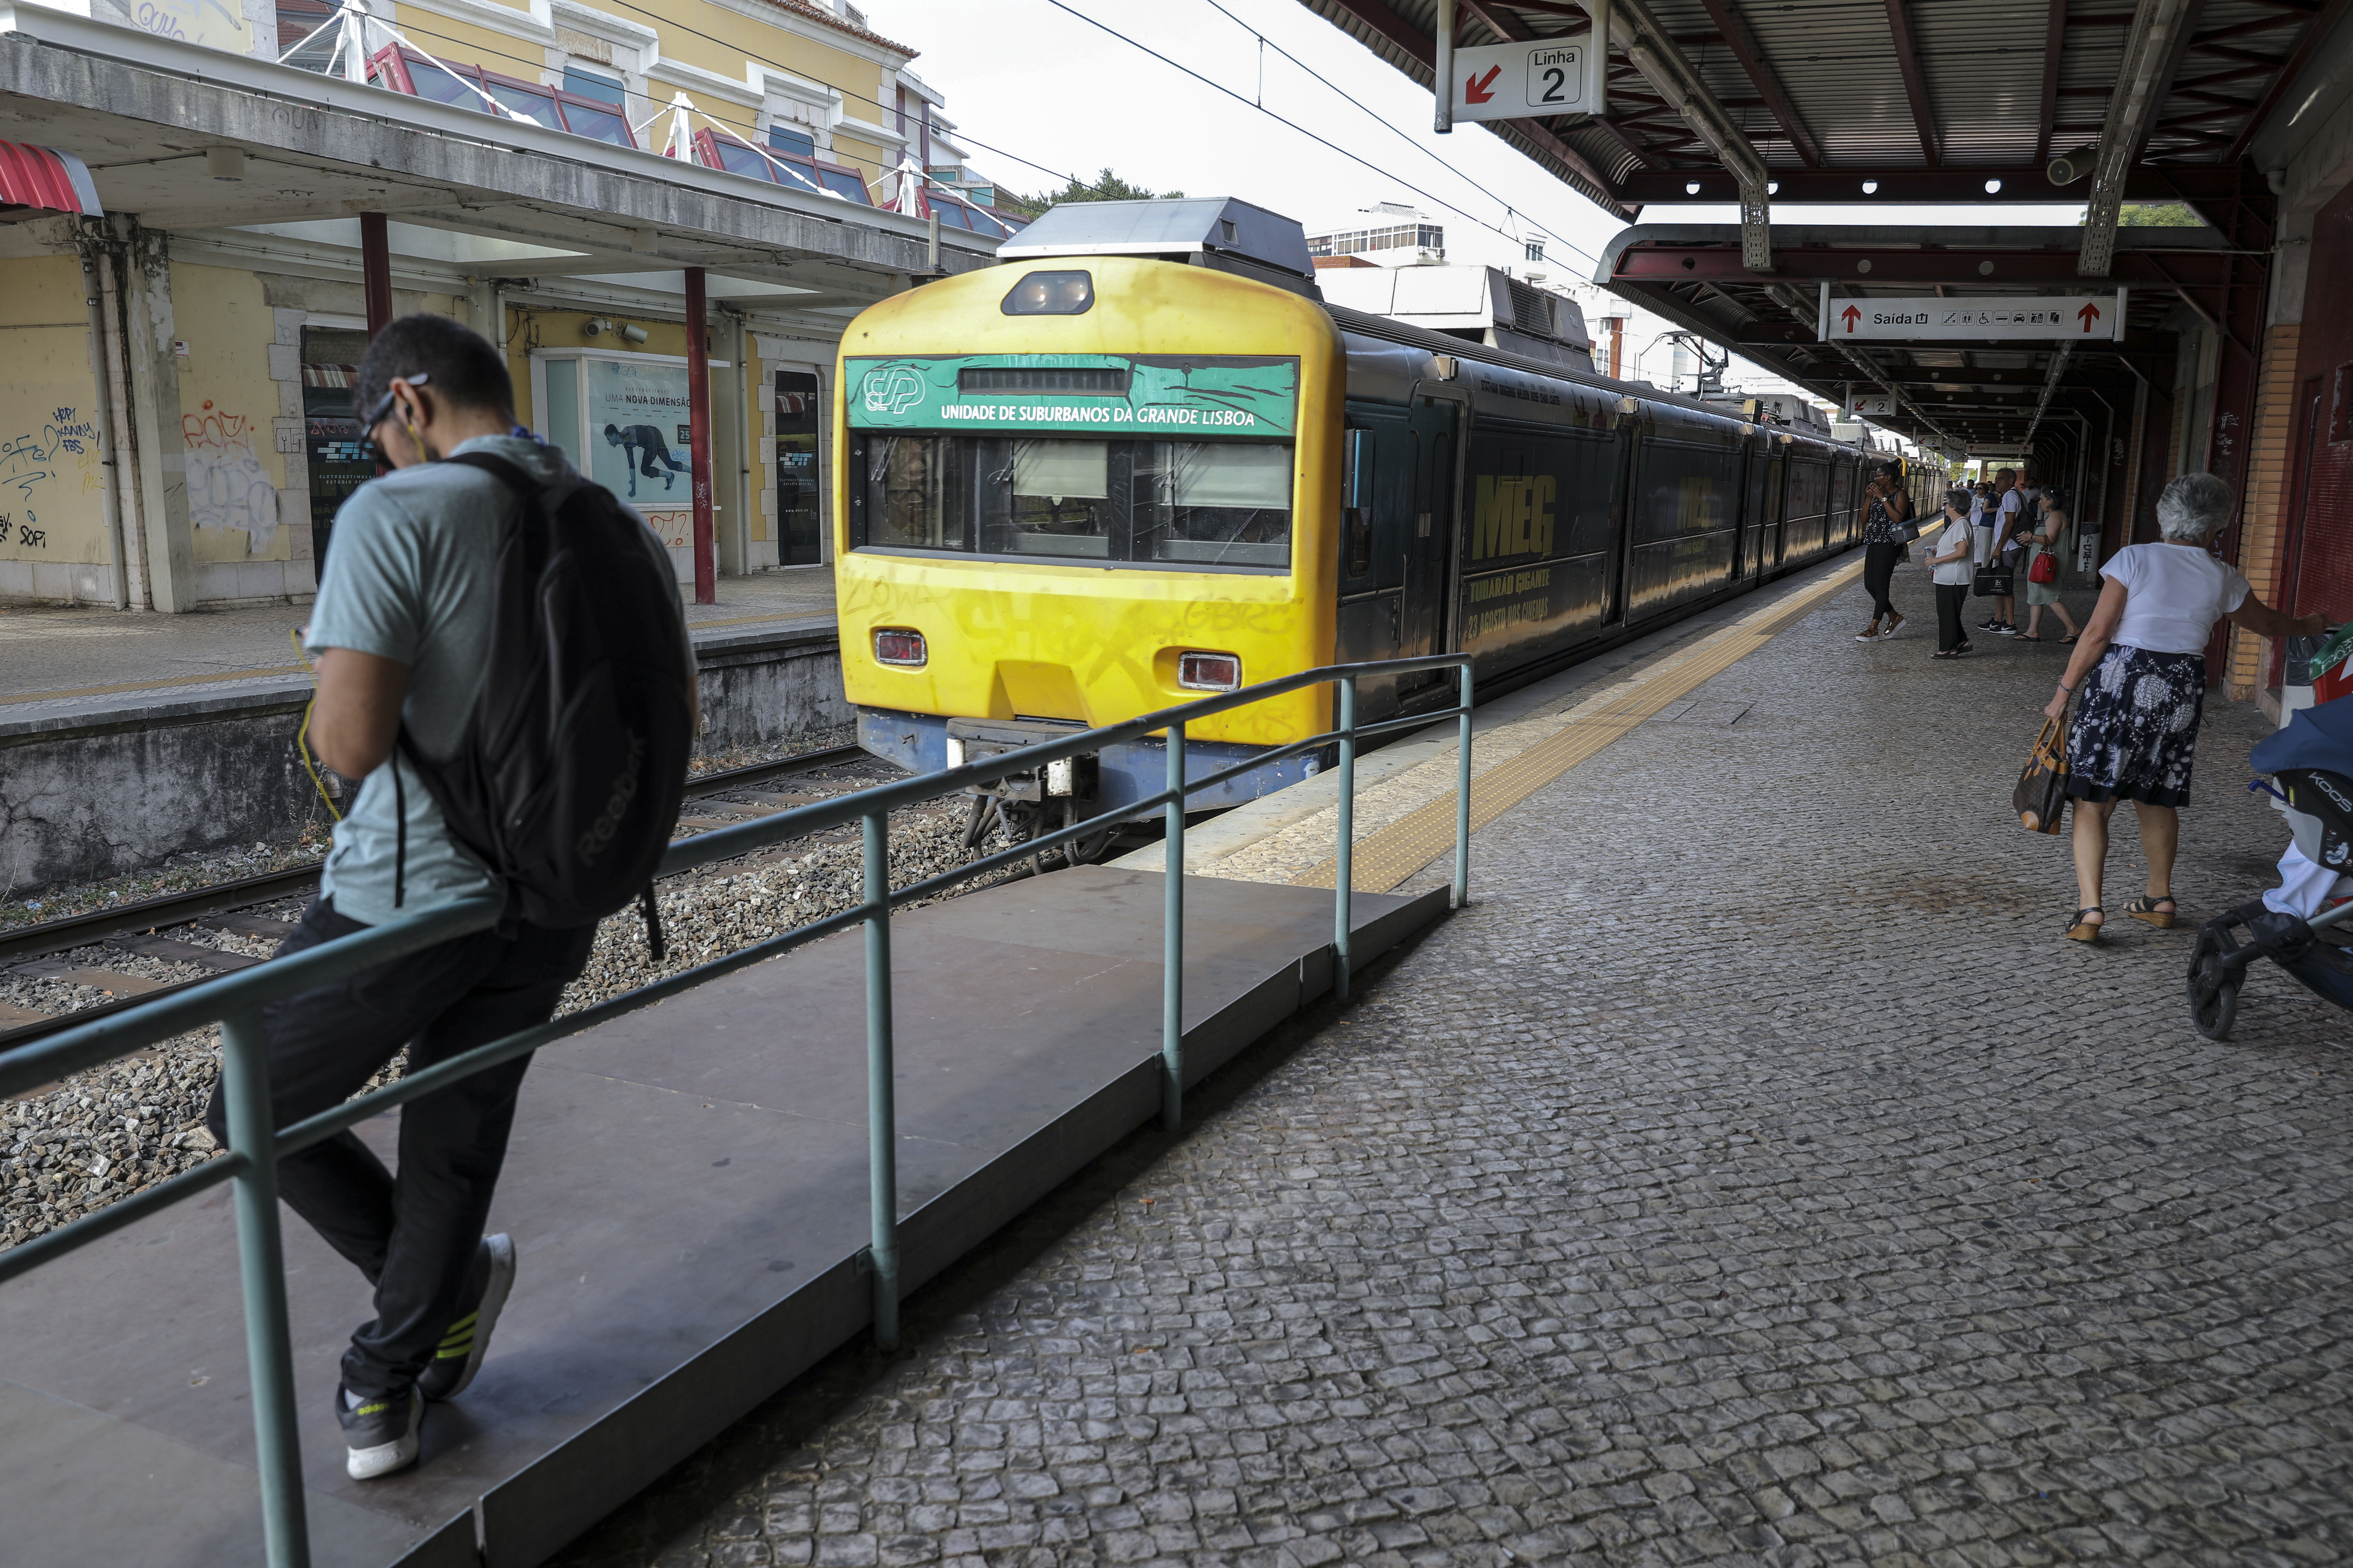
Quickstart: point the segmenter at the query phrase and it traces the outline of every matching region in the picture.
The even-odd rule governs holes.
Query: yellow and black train
[[[929,284],[868,309],[845,333],[837,379],[835,538],[843,674],[863,746],[917,773],[1320,665],[1467,649],[1482,690],[1530,678],[1853,543],[1869,453],[1798,428],[1322,302],[1299,226],[1237,200],[1065,205],[1024,231],[997,267]],[[1187,728],[1190,768],[1203,774],[1332,726],[1329,689],[1286,695]],[[1107,749],[1090,767],[1010,784],[1003,794],[1017,826],[1063,795],[1104,810],[1162,787],[1166,752],[1148,742]],[[1447,681],[1366,684],[1364,720],[1451,702]],[[1271,763],[1193,806],[1229,806],[1314,773],[1314,756]]]

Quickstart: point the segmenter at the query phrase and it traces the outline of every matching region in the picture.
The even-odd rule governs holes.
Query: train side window
[[[1345,574],[1350,579],[1368,575],[1372,569],[1372,504],[1377,446],[1372,430],[1352,427],[1345,432],[1342,500],[1344,528]]]

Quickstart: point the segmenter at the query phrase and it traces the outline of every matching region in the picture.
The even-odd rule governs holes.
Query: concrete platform
[[[291,839],[326,816],[292,743],[314,686],[285,635],[308,611],[293,606],[174,617],[89,610],[0,613],[0,665],[16,683],[127,676],[47,691],[0,688],[0,771],[12,808],[0,825],[0,882],[22,890],[136,872],[178,853]],[[730,578],[719,606],[689,606],[689,627],[699,658],[705,729],[696,744],[702,755],[765,746],[848,723],[853,716],[842,696],[829,573],[807,571],[795,587]],[[275,667],[205,668],[260,658]]]
[[[308,601],[178,615],[0,602],[0,715],[22,719],[12,708],[178,689],[205,690],[305,673],[289,641],[288,630],[308,623]],[[747,577],[722,577],[717,584],[718,605],[685,605],[687,619],[699,637],[751,627],[831,627],[834,612],[833,574],[829,566],[770,570]]]
[[[287,1253],[315,1563],[530,1568],[869,1322],[868,1286],[856,1259],[866,1240],[862,945],[852,931],[543,1051],[526,1086],[492,1224],[517,1236],[521,1275],[491,1359],[468,1396],[428,1415],[419,1468],[374,1484],[346,1481],[331,1403],[340,1344],[368,1307],[359,1277],[290,1215]],[[912,1289],[1157,1112],[1162,880],[1157,874],[1088,868],[984,890],[893,921],[903,1269]],[[127,1229],[0,1292],[0,1566],[128,1563],[153,1568],[259,1563],[260,1539],[230,1201],[226,1190]],[[1198,1080],[1331,984],[1331,895],[1312,889],[1187,878],[1187,1078]],[[1444,912],[1445,892],[1356,897],[1355,953],[1364,963]],[[382,1118],[363,1131],[389,1160],[394,1127]]]

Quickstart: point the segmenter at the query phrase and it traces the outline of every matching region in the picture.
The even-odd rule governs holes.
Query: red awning
[[[88,169],[79,156],[49,148],[0,141],[0,212],[11,206],[51,212],[100,216],[104,215]],[[9,216],[33,216],[26,213],[10,213]]]

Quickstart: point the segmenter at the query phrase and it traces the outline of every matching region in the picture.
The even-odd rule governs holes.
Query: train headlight
[[[1031,272],[1024,276],[1000,303],[1001,312],[1009,315],[1074,315],[1087,312],[1094,301],[1091,274],[1084,270]]]
[[[872,633],[874,656],[878,663],[894,668],[922,668],[927,663],[927,648],[924,637],[919,631],[902,628],[879,628]]]
[[[1179,656],[1177,683],[1182,688],[1212,691],[1232,691],[1241,685],[1241,666],[1238,657],[1230,654],[1197,651],[1187,651]]]

